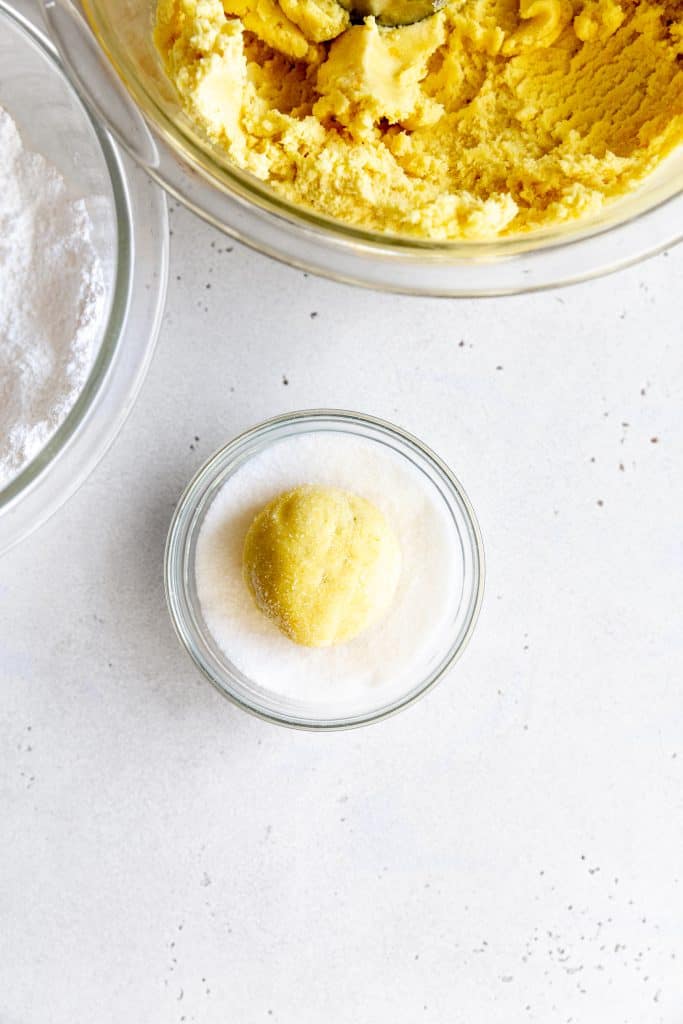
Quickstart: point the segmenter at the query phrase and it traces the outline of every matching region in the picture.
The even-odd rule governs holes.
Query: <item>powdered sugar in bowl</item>
[[[251,429],[218,451],[196,474],[178,504],[167,541],[165,571],[167,601],[178,636],[201,671],[221,692],[243,708],[280,724],[313,729],[337,729],[374,722],[410,704],[437,682],[462,651],[474,628],[483,593],[483,547],[473,510],[458,480],[432,451],[396,426],[361,414],[332,410],[286,414]],[[279,633],[251,602],[240,571],[245,534],[256,511],[279,493],[306,483],[354,491],[377,506],[398,536],[402,551],[401,577],[392,606],[382,620],[347,643],[320,649],[303,648]]]
[[[167,225],[165,199],[93,118],[69,82],[50,43],[34,25],[0,0],[0,107],[3,111],[4,191],[0,214],[3,224],[0,315],[0,339],[3,343],[0,426],[4,434],[0,455],[0,552],[10,547],[45,520],[75,491],[106,451],[131,407],[150,361],[159,328],[167,277]],[[22,272],[21,260],[39,269],[34,280]],[[23,210],[30,222],[21,224]],[[16,156],[8,170],[8,157]]]

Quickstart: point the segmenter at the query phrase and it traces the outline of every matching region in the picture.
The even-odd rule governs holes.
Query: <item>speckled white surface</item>
[[[607,280],[544,295],[482,302],[419,301],[361,293],[268,263],[175,209],[170,296],[158,353],[135,412],[109,455],[75,498],[39,532],[0,562],[0,1023],[5,1024],[268,1024],[306,1024],[391,1021],[395,1024],[679,1024],[683,1018],[683,820],[682,567],[683,354],[680,313],[683,248]],[[238,712],[197,676],[172,634],[162,596],[161,551],[172,508],[187,479],[214,447],[253,422],[284,410],[317,405],[358,408],[394,420],[424,438],[454,466],[478,510],[488,554],[488,587],[480,623],[468,651],[444,684],[414,708],[383,724],[352,733],[313,735],[277,729]]]

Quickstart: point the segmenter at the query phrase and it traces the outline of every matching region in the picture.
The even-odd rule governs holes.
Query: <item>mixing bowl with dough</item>
[[[602,0],[455,0],[430,18],[404,28],[383,29],[371,20],[338,30],[347,12],[330,0],[327,19],[310,17],[310,0],[282,0],[276,21],[269,15],[275,0],[229,0],[236,13],[216,19],[221,0],[184,1],[179,20],[172,0],[162,0],[155,47],[156,3],[130,0],[45,0],[51,30],[82,89],[149,172],[200,215],[264,252],[331,277],[392,290],[445,295],[501,294],[578,280],[619,267],[669,246],[683,234],[683,150],[675,145],[681,134],[680,4]],[[223,60],[222,49],[235,50],[236,59]],[[111,67],[118,75],[118,89],[111,88]]]
[[[683,8],[678,0],[455,0],[417,23],[388,29],[371,16],[354,25],[347,10],[332,0],[158,0],[155,41],[165,67],[190,118],[234,163],[266,181],[289,200],[360,227],[430,240],[490,240],[570,222],[596,212],[628,192],[683,141]]]

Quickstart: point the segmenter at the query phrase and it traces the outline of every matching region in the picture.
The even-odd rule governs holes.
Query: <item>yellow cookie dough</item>
[[[412,26],[381,29],[372,18],[351,26],[348,13],[332,0],[158,0],[155,42],[183,103],[198,127],[238,165],[268,182],[290,200],[364,227],[434,239],[488,239],[573,220],[630,190],[683,140],[683,2],[674,0],[453,0],[443,11]]]
[[[382,514],[366,499],[336,488],[308,485],[282,493],[257,514],[246,536],[243,558],[244,578],[258,607],[293,641],[308,646],[323,647],[349,640],[382,616],[392,601],[398,581],[401,560],[398,541]]]

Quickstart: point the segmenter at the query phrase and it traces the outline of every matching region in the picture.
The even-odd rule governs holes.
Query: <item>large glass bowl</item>
[[[662,164],[636,191],[583,222],[498,241],[433,243],[412,238],[385,235],[354,227],[291,203],[249,173],[239,170],[197,132],[183,111],[152,44],[152,28],[155,0],[43,0],[50,29],[75,81],[136,159],[162,184],[189,207],[226,232],[285,262],[341,280],[383,289],[422,294],[459,296],[503,294],[531,290],[580,280],[613,270],[670,246],[683,235],[683,148]]]
[[[190,481],[176,508],[167,539],[165,558],[165,583],[168,606],[177,635],[200,671],[221,693],[242,708],[276,724],[315,730],[333,730],[373,723],[413,703],[439,681],[462,653],[475,627],[482,600],[484,583],[484,552],[475,513],[463,489],[449,468],[422,442],[392,424],[358,413],[336,410],[307,410],[278,416],[245,432],[214,454]],[[417,666],[396,685],[369,686],[362,695],[341,693],[333,699],[294,699],[270,688],[269,680],[248,678],[222,651],[205,621],[198,593],[195,570],[198,539],[204,520],[215,498],[242,466],[266,449],[297,436],[310,436],[321,432],[371,442],[414,469],[433,494],[433,500],[442,508],[461,554],[457,580],[453,579],[454,597],[446,628],[437,637],[434,648],[423,652]]]
[[[96,357],[82,393],[64,422],[39,454],[0,491],[0,552],[6,550],[45,520],[75,491],[105,452],[131,408],[150,361],[159,328],[167,279],[168,234],[165,198],[161,192],[91,116],[68,80],[51,44],[26,19],[0,0],[0,103],[16,121],[27,145],[44,155],[62,173],[76,195],[85,197],[94,227],[93,240],[103,266],[107,302],[98,337]]]

